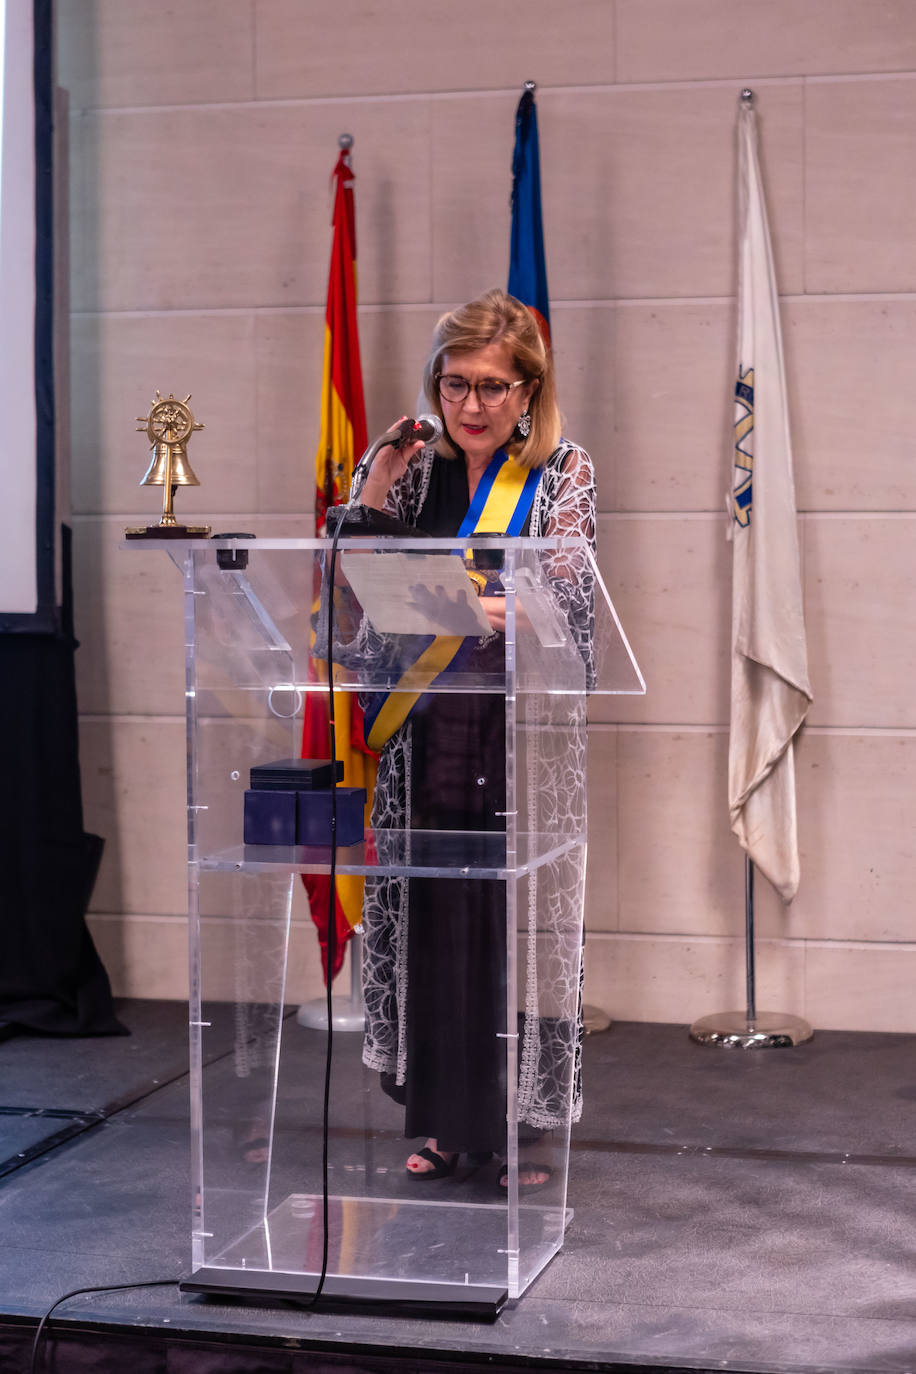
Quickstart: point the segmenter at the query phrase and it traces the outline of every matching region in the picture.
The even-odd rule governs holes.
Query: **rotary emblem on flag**
[[[742,528],[750,525],[752,502],[754,405],[754,371],[752,367],[743,372],[740,368],[735,390],[736,411],[735,424],[735,451],[733,509],[734,519]]]

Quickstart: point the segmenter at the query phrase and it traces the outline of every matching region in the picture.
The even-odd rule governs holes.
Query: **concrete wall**
[[[190,451],[203,487],[181,494],[180,509],[222,526],[309,533],[329,236],[328,180],[341,130],[355,135],[362,343],[370,433],[411,407],[430,326],[441,310],[506,279],[513,114],[522,81],[537,79],[549,276],[560,385],[569,433],[591,449],[600,476],[600,562],[650,686],[646,700],[597,703],[592,730],[587,997],[622,1018],[683,1021],[742,1002],[743,861],[725,815],[730,559],[725,533],[734,320],[734,121],[739,88],[750,82],[757,95],[789,373],[814,707],[797,756],[803,888],[789,911],[759,882],[759,1005],[808,1016],[819,1027],[915,1030],[916,924],[910,890],[914,852],[916,472],[910,449],[916,411],[916,179],[916,7],[899,0],[528,0],[522,3],[340,0],[187,0],[178,8],[131,0],[59,0],[59,68],[71,100],[72,407],[80,700],[87,824],[108,838],[90,924],[119,993],[180,997],[185,991],[182,635],[178,576],[162,557],[116,551],[124,523],[153,516],[157,492],[138,490],[146,449],[133,427],[157,388],[187,393],[207,426]],[[298,910],[295,994],[315,986],[311,933]]]

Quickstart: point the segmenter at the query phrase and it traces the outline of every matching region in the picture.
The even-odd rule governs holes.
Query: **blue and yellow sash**
[[[458,666],[456,662],[464,644],[473,649],[476,639],[442,635],[422,637],[423,646],[415,660],[403,672],[397,683],[386,693],[373,694],[373,698],[364,711],[366,742],[371,750],[378,751],[407,719],[421,698],[441,674]],[[516,536],[524,533],[542,469],[524,469],[503,448],[495,453],[479,483],[458,532],[461,538],[474,534],[495,533]]]

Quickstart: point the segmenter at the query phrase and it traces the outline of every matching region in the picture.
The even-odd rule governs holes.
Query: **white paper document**
[[[460,556],[448,553],[425,553],[387,552],[380,556],[373,552],[348,551],[341,555],[341,569],[374,629],[384,634],[423,634],[465,636],[478,636],[489,633],[491,628]]]

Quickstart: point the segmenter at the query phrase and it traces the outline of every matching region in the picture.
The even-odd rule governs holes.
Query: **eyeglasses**
[[[489,408],[496,408],[503,404],[512,390],[526,384],[524,379],[512,382],[495,379],[485,379],[475,384],[458,374],[438,374],[436,379],[440,396],[445,400],[456,403],[464,400],[473,388],[480,405]]]

